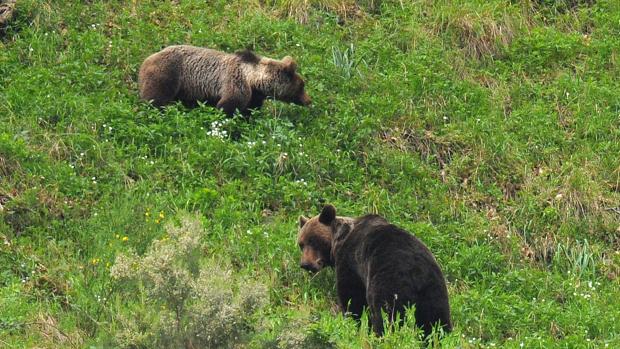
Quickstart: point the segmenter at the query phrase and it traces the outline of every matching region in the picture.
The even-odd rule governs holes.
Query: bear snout
[[[306,262],[302,262],[300,265],[301,268],[306,270],[312,273],[316,273],[317,272],[322,268],[323,264],[324,263],[320,260],[319,259],[316,263]]]
[[[304,93],[300,99],[300,104],[303,106],[307,106],[311,105],[312,101],[312,100],[307,93]]]

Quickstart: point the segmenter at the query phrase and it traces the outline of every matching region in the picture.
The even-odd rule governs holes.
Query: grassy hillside
[[[0,348],[151,348],[155,347],[318,348],[411,348],[419,344],[411,323],[379,340],[337,312],[333,270],[325,270],[313,277],[301,270],[295,240],[298,214],[315,215],[326,201],[335,204],[341,215],[355,216],[374,211],[414,233],[434,252],[447,277],[455,331],[443,339],[444,348],[589,348],[620,347],[620,2],[611,0],[467,1],[276,0],[260,1],[103,1],[19,0],[17,16],[0,42]],[[248,47],[267,57],[295,56],[314,104],[310,109],[271,101],[248,121],[232,118],[206,106],[191,110],[176,104],[160,112],[137,99],[137,71],[142,60],[165,45],[187,43],[230,51]]]

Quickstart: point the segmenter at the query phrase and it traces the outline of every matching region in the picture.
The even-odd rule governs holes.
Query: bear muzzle
[[[310,97],[307,93],[304,93],[300,98],[297,104],[304,106],[308,106],[312,103],[312,99]]]
[[[324,262],[320,259],[313,263],[311,262],[302,262],[300,265],[301,268],[306,270],[312,273],[316,273],[317,272],[324,267]]]

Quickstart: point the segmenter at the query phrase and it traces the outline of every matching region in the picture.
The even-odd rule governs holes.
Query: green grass
[[[333,270],[326,270],[313,277],[300,270],[295,240],[298,214],[315,215],[324,202],[334,203],[342,215],[354,216],[375,211],[417,235],[436,255],[448,282],[455,331],[442,340],[442,347],[611,348],[620,346],[620,19],[618,1],[249,1],[21,1],[15,19],[0,44],[0,348],[109,348],[156,342],[170,299],[152,297],[148,285],[113,279],[109,272],[120,254],[148,255],[153,243],[169,236],[164,226],[190,211],[199,215],[203,228],[199,255],[192,258],[204,269],[222,260],[217,273],[229,272],[232,285],[249,279],[267,287],[266,304],[239,321],[246,327],[229,331],[237,348],[411,348],[418,335],[412,322],[378,340],[337,312]],[[314,104],[309,109],[270,101],[248,121],[205,107],[189,110],[177,104],[160,111],[137,100],[137,71],[142,60],[165,45],[185,43],[231,51],[248,47],[268,57],[295,56]],[[218,121],[228,133],[241,136],[219,138],[208,134]],[[135,319],[143,328],[123,327]]]

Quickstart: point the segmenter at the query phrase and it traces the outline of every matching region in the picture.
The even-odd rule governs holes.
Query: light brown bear
[[[250,51],[241,51],[231,54],[211,49],[184,45],[168,47],[146,58],[139,71],[138,83],[141,98],[159,107],[178,101],[188,106],[196,106],[198,101],[221,108],[229,117],[237,110],[247,116],[251,109],[260,108],[267,97],[306,106],[312,102],[304,88],[305,82],[296,71],[297,65],[290,56],[283,57],[282,61],[259,56]]]
[[[355,218],[336,216],[336,209],[331,205],[326,205],[318,216],[312,218],[300,217],[298,243],[302,253],[300,266],[314,273],[326,266],[335,267],[337,293],[342,311],[359,320],[364,308],[369,308],[371,327],[377,335],[383,335],[382,311],[387,314],[391,323],[398,313],[402,322],[406,308],[415,305],[416,323],[428,337],[434,326],[440,326],[445,332],[452,329],[447,288],[443,274],[437,262],[428,248],[412,234],[390,223],[379,215],[367,215]]]

